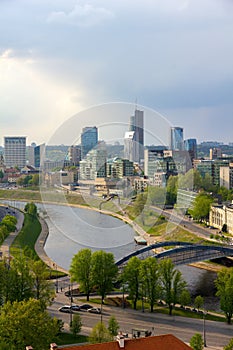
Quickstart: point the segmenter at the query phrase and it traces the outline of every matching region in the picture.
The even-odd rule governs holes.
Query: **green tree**
[[[198,221],[207,220],[209,216],[210,208],[210,207],[213,202],[213,198],[209,195],[204,193],[199,193],[201,194],[198,194],[194,201],[193,209],[191,210],[190,211],[190,212],[194,219],[197,219]]]
[[[230,324],[233,313],[233,268],[223,268],[217,275],[217,280],[216,278],[215,283],[217,290],[216,295],[221,298],[220,299],[220,306],[223,311],[224,311],[226,318],[228,324]]]
[[[39,174],[34,174],[32,177],[31,181],[32,185],[37,186],[39,185]]]
[[[163,207],[166,201],[166,189],[161,187],[149,186],[148,190],[148,194],[149,200],[151,204],[152,205],[160,207]]]
[[[100,343],[107,342],[112,340],[112,338],[108,331],[106,327],[102,322],[98,322],[93,328],[90,334],[89,338],[89,342],[92,343]]]
[[[143,285],[143,293],[147,298],[150,304],[150,311],[153,312],[153,307],[159,296],[160,291],[159,278],[159,270],[158,263],[156,259],[152,257],[149,257],[142,261],[141,266],[140,273],[141,277],[140,277],[142,285]]]
[[[101,251],[97,251],[92,254],[92,264],[91,273],[93,284],[96,289],[98,294],[101,296],[102,302],[103,302],[106,295],[108,293],[113,289],[113,283],[115,280],[117,276],[118,270],[117,266],[115,264],[114,257],[112,253],[108,253],[104,251],[100,250]]]
[[[133,300],[133,307],[136,311],[137,305],[137,301],[139,300],[140,294],[140,274],[141,260],[137,257],[133,257],[131,258],[130,258],[127,264],[124,268],[122,275],[122,279],[125,284],[126,282],[128,286],[129,296],[130,299]]]
[[[25,211],[26,212],[33,217],[36,217],[37,215],[37,206],[32,202],[30,203],[28,203],[26,204],[24,209]]]
[[[14,232],[16,229],[17,220],[15,216],[9,215],[7,215],[2,219],[1,224],[1,225],[6,227],[9,233],[10,232]]]
[[[73,314],[73,320],[71,321],[70,328],[71,333],[76,337],[81,331],[82,326],[81,317],[79,314],[75,314],[74,316]]]
[[[32,263],[31,270],[33,278],[34,286],[33,284],[34,297],[41,302],[41,306],[45,309],[48,305],[50,305],[54,296],[54,292],[48,279],[49,279],[49,275],[50,273],[46,265],[40,260],[33,262]]]
[[[30,271],[29,263],[24,256],[21,256],[16,259],[12,260],[9,272],[9,278],[11,282],[11,285],[9,282],[8,287],[10,284],[11,293],[11,297],[7,300],[14,301],[20,301],[27,300],[32,297],[33,297],[33,278]]]
[[[203,350],[204,348],[204,344],[201,334],[197,333],[195,334],[194,334],[192,338],[190,340],[190,346],[191,346],[193,350]]]
[[[55,337],[58,332],[58,324],[56,319],[52,319],[47,312],[41,309],[40,302],[34,299],[26,301],[7,303],[2,306],[0,316],[0,341],[9,343],[13,348],[15,350],[24,350],[26,346],[30,344],[35,350],[47,349]]]
[[[184,289],[181,293],[180,298],[180,302],[181,306],[186,306],[190,304],[191,302],[191,297],[190,292],[186,289]]]
[[[115,316],[111,316],[108,322],[108,331],[112,338],[113,339],[114,339],[114,335],[115,337],[118,333],[119,328],[119,324],[116,319]]]
[[[80,284],[79,285],[80,291],[84,292],[86,295],[87,301],[89,300],[89,296],[92,289],[93,285],[91,277],[92,261],[92,253],[90,249],[81,249],[72,259],[72,260],[69,272],[71,276],[71,281],[75,281]]]
[[[0,182],[2,182],[3,177],[4,179],[4,174],[2,170],[0,168]]]
[[[13,346],[6,342],[0,342],[0,350],[14,350],[15,348]]]
[[[198,295],[198,297],[197,295],[194,301],[194,305],[196,309],[197,307],[198,311],[199,311],[199,310],[204,304],[204,300],[202,296]]]
[[[215,190],[215,188],[213,184],[213,180],[211,175],[207,173],[206,173],[202,181],[202,184],[204,191],[209,192],[214,192]]]
[[[233,350],[233,337],[228,344],[222,349],[224,350]]]
[[[147,200],[147,195],[141,193],[139,194],[138,194],[133,204],[132,212],[135,218],[138,218],[142,220],[142,224],[144,225],[144,214],[143,209],[144,211],[145,204]]]
[[[174,205],[176,202],[177,196],[178,180],[178,176],[169,176],[167,183],[166,189],[167,191],[166,200],[166,204]]]
[[[170,259],[165,259],[160,262],[159,267],[160,265],[160,280],[162,291],[162,297],[166,302],[168,304],[169,310],[169,315],[172,315],[172,310],[174,305],[179,301],[179,297],[182,291],[185,287],[186,286],[186,282],[182,279],[182,275],[181,272],[175,269],[174,265]]]

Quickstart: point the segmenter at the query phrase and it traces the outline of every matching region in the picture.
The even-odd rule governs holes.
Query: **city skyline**
[[[233,3],[228,0],[219,1],[215,0],[198,1],[178,0],[152,1],[148,0],[144,2],[136,1],[91,0],[87,3],[82,0],[75,0],[54,2],[54,0],[30,2],[26,0],[2,0],[0,4],[0,36],[1,40],[0,57],[0,89],[1,93],[0,110],[1,119],[0,140],[6,135],[28,135],[28,142],[46,143],[52,137],[56,130],[72,116],[93,106],[111,102],[124,102],[133,104],[136,99],[142,107],[157,111],[167,119],[172,126],[182,125],[186,132],[185,138],[197,138],[199,143],[205,140],[221,141],[228,143],[233,141],[231,124],[233,112],[232,92],[233,70],[232,64],[233,52],[232,38],[233,24]],[[110,114],[107,119],[109,123],[117,122]],[[125,116],[120,122],[126,123],[129,118]],[[97,125],[96,121],[92,120],[90,125]]]

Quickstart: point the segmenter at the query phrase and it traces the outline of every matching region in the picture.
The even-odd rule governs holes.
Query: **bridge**
[[[139,258],[144,259],[149,256],[153,256],[159,260],[168,258],[172,260],[175,265],[180,265],[203,261],[210,260],[223,257],[233,256],[233,247],[225,246],[221,245],[221,246],[214,245],[194,244],[186,242],[170,241],[172,242],[165,242],[157,243],[144,247],[125,256],[117,261],[116,264],[119,267],[127,263],[130,258],[135,256],[139,256]],[[163,247],[172,247],[172,248],[159,253],[154,252],[154,250]]]

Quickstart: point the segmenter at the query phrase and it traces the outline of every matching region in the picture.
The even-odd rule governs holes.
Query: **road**
[[[191,338],[195,333],[199,333],[203,334],[203,327],[204,323],[203,319],[194,319],[183,317],[165,315],[158,313],[151,313],[147,311],[143,312],[129,309],[123,309],[119,307],[104,306],[102,317],[104,323],[107,325],[110,316],[114,315],[116,318],[120,326],[120,330],[125,333],[131,334],[133,329],[145,329],[151,331],[153,335],[168,334],[170,333],[174,335],[185,342],[189,342]],[[205,320],[206,342],[208,348],[215,349],[221,349],[228,344],[233,335],[233,326],[229,325],[224,322],[217,322]],[[48,309],[51,315],[63,320],[65,323],[65,330],[69,329],[69,325],[72,315],[59,312],[58,309],[61,305],[70,304],[70,299],[64,295],[64,291],[58,293],[52,305]],[[101,320],[101,316],[82,311],[79,311],[83,323],[82,334],[89,335],[91,330],[95,324]],[[80,304],[85,302],[85,300],[80,301],[75,298],[74,303]],[[90,303],[94,306],[97,306],[93,303]]]

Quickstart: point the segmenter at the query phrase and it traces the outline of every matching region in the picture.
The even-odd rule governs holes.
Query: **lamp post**
[[[205,320],[207,313],[207,311],[205,310],[203,310],[203,343],[204,347],[207,347],[206,340],[206,331],[205,324]]]
[[[55,281],[56,289],[56,293],[58,293],[58,279],[57,268],[57,264],[55,263],[53,263],[53,268],[55,268],[56,272],[56,283]]]
[[[72,324],[72,311],[73,313],[72,308],[72,304],[73,300],[72,295],[72,285],[69,285],[69,289],[70,303],[70,308],[71,306],[70,311],[70,327]]]

